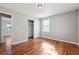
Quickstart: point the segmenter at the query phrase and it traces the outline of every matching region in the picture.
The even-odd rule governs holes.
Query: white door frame
[[[1,42],[4,42],[4,40],[3,40],[3,36],[6,36],[7,34],[3,34],[3,29],[2,28],[3,25],[2,24],[3,22],[2,21],[4,20],[5,21],[6,20],[6,21],[11,21],[11,23],[12,23],[11,17],[10,19],[6,20],[6,19],[2,19],[4,16],[1,16]],[[12,33],[12,28],[11,28],[11,33]],[[7,18],[6,16],[5,18]],[[10,35],[12,36],[11,34]],[[12,25],[12,24],[11,24]]]
[[[12,25],[12,29],[11,32],[12,30],[11,35],[11,43],[12,45],[13,33],[13,14],[2,11],[0,11],[0,13],[7,14],[11,16]],[[1,33],[1,41],[0,42],[3,42],[3,36],[2,38],[3,35]],[[2,33],[2,30],[1,31]]]

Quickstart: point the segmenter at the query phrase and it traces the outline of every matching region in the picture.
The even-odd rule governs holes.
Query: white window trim
[[[49,29],[51,29],[49,28],[49,19],[43,19],[41,23],[42,23],[42,32],[49,32]],[[45,20],[48,21],[48,25],[47,24],[45,25],[43,23]],[[48,27],[47,31],[45,28]],[[46,26],[44,27],[44,26]]]

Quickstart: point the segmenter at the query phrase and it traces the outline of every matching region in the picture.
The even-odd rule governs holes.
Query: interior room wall
[[[1,28],[0,30],[0,43],[1,41]],[[1,27],[1,16],[0,18],[0,29]]]
[[[35,19],[34,22],[34,38],[40,37],[40,23],[39,19]]]
[[[14,11],[15,10],[9,9],[9,8],[5,8],[5,7],[0,6],[0,11],[1,13],[11,14],[12,15],[12,20],[14,21],[12,23],[13,23],[13,34],[12,34],[13,36],[12,36],[12,44],[15,44],[20,42],[27,41],[28,40],[28,32],[27,32],[27,21],[28,19],[32,19],[37,21],[35,21],[35,24],[34,25],[35,25],[35,27],[34,26],[35,30],[34,30],[34,36],[37,37],[39,36],[39,33],[38,33],[39,29],[38,29],[39,27],[37,26],[38,24],[37,24],[38,23],[38,19],[37,18],[33,18],[25,14],[24,14],[17,11]],[[37,22],[37,23],[36,23]]]
[[[78,43],[78,10],[74,10],[74,11],[67,12],[60,14],[56,15],[43,18],[40,19],[40,21],[41,23],[43,19],[48,19],[50,24],[48,25],[50,26],[49,29],[51,31],[47,32],[42,32],[42,29],[40,32],[41,37],[53,38],[57,38],[56,39],[70,42]],[[42,23],[41,25],[41,30],[42,28]]]
[[[79,7],[78,9],[78,46],[79,44]]]

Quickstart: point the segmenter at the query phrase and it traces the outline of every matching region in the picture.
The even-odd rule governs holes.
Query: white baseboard
[[[77,45],[79,46],[79,43],[72,42],[63,40],[61,40],[54,38],[41,36],[41,37],[49,39],[53,40],[51,39],[63,42],[65,42]],[[23,42],[27,42],[28,40],[29,39],[21,41],[20,41],[12,43],[12,45],[15,45]]]
[[[12,45],[15,45],[23,42],[27,42],[27,40],[22,40],[24,41],[20,41],[12,43]]]
[[[23,42],[27,42],[28,40],[29,39],[25,40],[12,43],[12,45],[15,45]],[[39,37],[35,37],[34,39],[35,39]]]
[[[53,40],[51,39],[55,40],[68,43],[74,44],[79,46],[79,43],[72,42],[63,40],[61,40],[54,38],[48,37],[40,36],[44,38],[50,39]]]

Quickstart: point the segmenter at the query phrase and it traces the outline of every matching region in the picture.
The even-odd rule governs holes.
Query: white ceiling
[[[43,7],[40,9],[37,7],[38,3],[3,3],[1,4],[0,5],[1,6],[3,6],[14,10],[25,14],[32,17],[40,18],[53,15],[65,12],[77,9],[79,6],[79,4],[77,3],[42,3]]]

